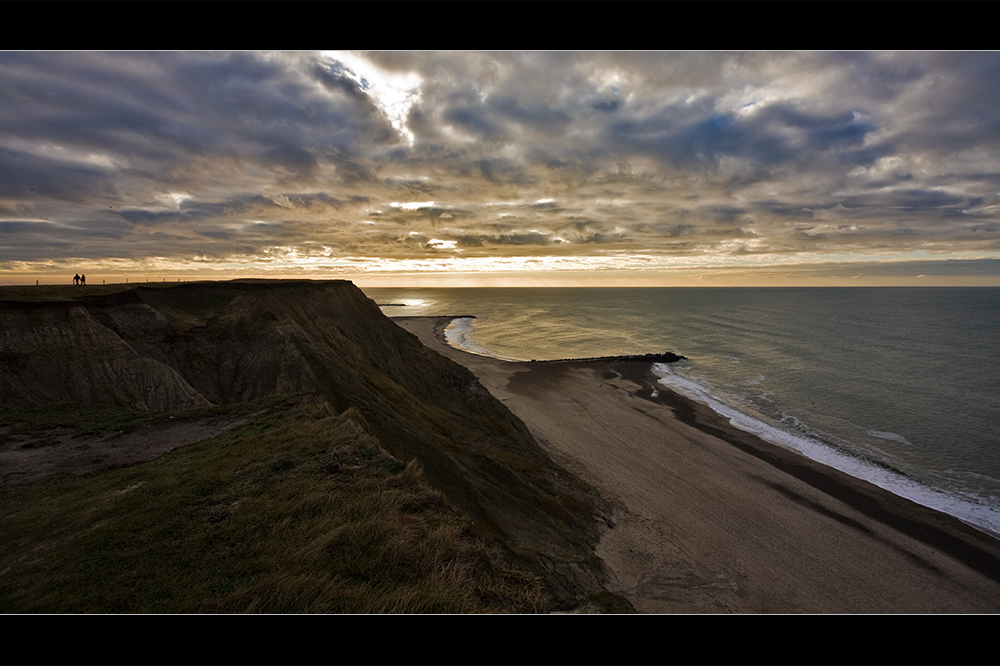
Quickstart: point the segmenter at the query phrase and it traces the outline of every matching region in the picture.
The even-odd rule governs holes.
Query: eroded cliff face
[[[410,371],[415,365],[430,364],[439,373],[441,365],[381,315],[377,307],[348,282],[246,283],[236,282],[146,286],[64,302],[0,302],[0,397],[10,405],[40,405],[67,401],[82,405],[115,405],[155,411],[168,411],[215,404],[241,402],[277,394],[323,392],[350,403],[350,394],[362,388],[366,368],[371,367],[388,376],[413,379]],[[423,381],[408,387],[427,392]]]
[[[163,411],[207,406],[209,402],[172,367],[140,353],[129,344],[128,336],[97,321],[99,315],[112,316],[118,319],[144,323],[148,320],[162,328],[170,326],[164,317],[148,306],[138,303],[119,306],[96,308],[76,304],[0,308],[0,401],[9,406],[36,406],[55,403],[72,403],[89,406],[110,404],[154,411]]]
[[[274,395],[319,394],[340,411],[353,407],[363,414],[373,433],[396,458],[419,459],[429,479],[474,520],[480,535],[505,547],[546,579],[562,606],[575,605],[589,592],[600,589],[600,565],[592,549],[598,537],[596,501],[590,490],[550,461],[521,422],[483,388],[471,372],[428,349],[390,320],[350,282],[251,281],[147,285],[85,292],[68,286],[66,299],[41,302],[27,298],[0,300],[0,400],[9,407],[71,402],[82,405],[118,405],[160,412],[247,401]]]

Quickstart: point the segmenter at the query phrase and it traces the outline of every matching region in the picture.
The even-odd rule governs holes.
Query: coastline
[[[624,594],[641,612],[847,612],[868,613],[995,612],[1000,609],[1000,541],[952,517],[900,497],[738,429],[707,407],[658,385],[650,363],[604,359],[548,364],[504,361],[449,347],[442,332],[453,317],[397,317],[392,320],[418,337],[427,346],[472,370],[488,390],[524,421],[537,440],[555,461],[587,482],[615,505],[614,524],[606,531],[597,552],[608,568],[614,591]]]

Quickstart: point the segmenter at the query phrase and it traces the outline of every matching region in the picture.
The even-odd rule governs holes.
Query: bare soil
[[[205,440],[245,423],[252,415],[244,414],[239,416],[212,416],[193,419],[171,418],[163,422],[146,425],[128,432],[115,432],[98,436],[86,435],[75,435],[67,429],[47,429],[25,434],[11,434],[11,426],[0,426],[0,486],[32,482],[53,474],[68,473],[80,475],[108,468],[133,465],[151,460],[180,447]]]

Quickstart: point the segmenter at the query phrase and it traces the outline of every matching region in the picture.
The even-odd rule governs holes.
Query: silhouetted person
[[[78,274],[76,274],[73,279],[74,283],[74,285],[79,285],[80,283],[80,275]]]
[[[85,274],[82,274],[80,277],[80,283],[81,285],[85,285],[86,283],[86,279]]]

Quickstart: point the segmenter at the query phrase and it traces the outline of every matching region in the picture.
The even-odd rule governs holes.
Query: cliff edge
[[[544,580],[559,609],[577,606],[602,589],[602,565],[594,553],[602,512],[592,491],[552,462],[533,439],[524,424],[485,390],[471,372],[430,350],[383,315],[375,303],[348,281],[248,281],[72,287],[0,287],[0,401],[9,408],[69,403],[84,406],[107,405],[162,412],[241,403],[272,396],[313,395],[329,403],[337,412],[357,412],[384,448],[401,461],[418,460],[430,482],[475,522],[474,532]]]

